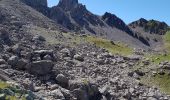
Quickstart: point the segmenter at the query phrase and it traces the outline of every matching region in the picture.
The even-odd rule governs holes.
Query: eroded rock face
[[[74,8],[78,6],[78,0],[60,0],[58,6],[64,9],[65,10],[69,10]]]

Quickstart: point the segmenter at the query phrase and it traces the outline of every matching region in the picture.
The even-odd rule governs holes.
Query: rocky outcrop
[[[78,0],[60,0],[58,6],[59,7],[66,11],[70,10],[69,11],[72,9],[77,8],[75,7],[79,6]]]
[[[31,73],[35,75],[45,75],[51,73],[53,68],[54,64],[52,61],[44,60],[40,61],[35,61],[27,65],[27,70]]]
[[[50,9],[50,13],[49,17],[54,20],[58,23],[71,30],[77,31],[80,30],[85,27],[85,29],[89,31],[91,33],[92,33],[96,34],[95,30],[94,30],[89,26],[91,25],[95,26],[100,25],[98,26],[103,26],[104,24],[99,18],[99,17],[93,14],[87,10],[85,6],[79,3],[78,4],[78,0],[60,0],[60,1],[58,5],[53,7]]]
[[[129,24],[130,27],[133,28],[140,27],[144,29],[144,31],[148,32],[152,34],[156,34],[163,35],[167,32],[168,28],[168,25],[164,22],[162,22],[154,20],[147,20],[143,18],[140,19]]]
[[[102,16],[102,21],[103,19],[105,23],[106,22],[109,26],[118,28],[119,29],[126,32],[127,33],[131,35],[133,35],[133,33],[127,25],[119,18],[115,15],[107,12]]]

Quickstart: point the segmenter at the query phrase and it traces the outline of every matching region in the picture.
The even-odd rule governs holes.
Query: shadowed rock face
[[[115,15],[107,12],[102,16],[102,18],[109,26],[118,28],[119,29],[126,32],[131,35],[133,35],[133,33],[125,23],[119,18]]]
[[[133,28],[140,27],[142,28],[147,32],[155,34],[163,35],[167,32],[168,26],[165,22],[162,22],[154,20],[149,20],[149,21],[143,18],[140,19],[129,24],[129,26]]]
[[[78,0],[60,0],[59,4],[58,5],[51,8],[50,11],[49,17],[54,20],[58,23],[71,30],[77,31],[83,28],[84,28],[90,32],[91,33],[96,34],[95,30],[93,30],[90,26],[90,25],[95,26],[104,26],[104,24],[102,20],[97,16],[88,11],[85,6],[79,3],[78,4]]]
[[[60,7],[64,10],[70,10],[76,8],[79,4],[78,5],[78,0],[60,0],[58,6],[59,7]]]

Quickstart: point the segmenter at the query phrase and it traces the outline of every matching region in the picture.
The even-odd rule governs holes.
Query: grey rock
[[[46,60],[43,60],[39,61],[35,61],[27,65],[27,67],[26,67],[29,72],[36,75],[45,75],[51,72],[52,72],[52,71],[54,64],[52,61]]]
[[[109,86],[104,86],[101,90],[100,88],[100,93],[101,93],[105,96],[108,94],[110,89]]]
[[[33,55],[35,55],[39,56],[41,60],[46,60],[50,59],[51,60],[55,60],[53,59],[54,57],[53,50],[37,50],[33,52]]]
[[[49,55],[47,55],[43,57],[43,60],[53,60],[53,58]]]
[[[69,79],[67,78],[62,74],[58,74],[56,78],[56,80],[61,86],[66,87],[68,86]]]
[[[9,62],[7,63],[13,67],[14,66],[16,66],[17,62],[18,64],[19,58],[17,56],[13,56],[9,58],[7,62]]]
[[[6,64],[1,64],[0,67],[2,69],[6,69],[11,68],[11,66]]]
[[[76,88],[73,92],[73,96],[74,94],[75,96],[78,100],[89,100],[89,99],[88,95],[86,91],[79,88],[77,90]]]
[[[7,63],[4,59],[0,59],[0,65],[3,64],[7,64]]]
[[[71,53],[69,49],[65,48],[60,51],[63,55],[63,57],[66,57],[71,56]]]
[[[7,30],[4,28],[0,28],[0,42],[4,42],[2,43],[9,45],[11,44],[11,42],[8,30]]]
[[[65,100],[65,98],[61,91],[58,89],[51,91],[51,95],[53,95],[56,99]]]
[[[24,59],[21,59],[17,62],[16,67],[16,68],[22,70],[26,69],[26,65],[28,64],[28,61]]]
[[[74,100],[74,96],[70,93],[72,92],[68,90],[63,88],[60,88],[61,91],[65,98],[68,99]]]
[[[74,54],[74,59],[75,59],[82,62],[84,61],[84,59],[83,55],[76,54],[75,56]]]
[[[15,54],[20,55],[21,53],[22,47],[21,49],[20,44],[17,44],[13,46],[12,49],[12,50]]]
[[[26,79],[22,81],[22,84],[26,90],[27,89],[33,91],[35,90],[35,84],[27,78]]]
[[[103,97],[102,96],[99,91],[98,86],[89,82],[74,81],[70,81],[69,84],[69,89],[73,90],[73,95],[79,100],[90,100],[88,99],[93,100],[99,100]]]
[[[43,36],[37,35],[33,37],[32,41],[46,41],[46,40]]]

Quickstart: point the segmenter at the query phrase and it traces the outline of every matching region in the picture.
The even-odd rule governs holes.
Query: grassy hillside
[[[109,40],[104,39],[96,37],[88,36],[84,38],[86,39],[85,40],[90,43],[92,43],[99,47],[104,48],[113,54],[115,54],[128,55],[132,54],[132,49],[125,45],[121,43],[115,42],[114,43]]]
[[[150,75],[148,78],[148,76],[144,76],[144,78],[142,78],[141,82],[147,85],[151,86],[155,86],[159,88],[162,92],[170,95],[170,75],[168,74],[169,72],[169,70],[165,70],[165,73],[167,74],[161,75],[158,74],[154,76]],[[163,36],[164,42],[164,52],[163,52],[159,54],[151,54],[148,56],[146,57],[149,58],[152,62],[150,66],[158,65],[161,62],[166,61],[170,61],[170,31],[168,32]],[[165,52],[166,50],[166,55],[164,54]]]
[[[147,76],[143,77],[141,81],[143,83],[147,85],[152,87],[153,86],[157,87],[161,90],[160,91],[166,94],[170,95],[170,76],[168,74],[162,75],[156,74],[158,75],[152,76],[147,77],[149,76]]]

